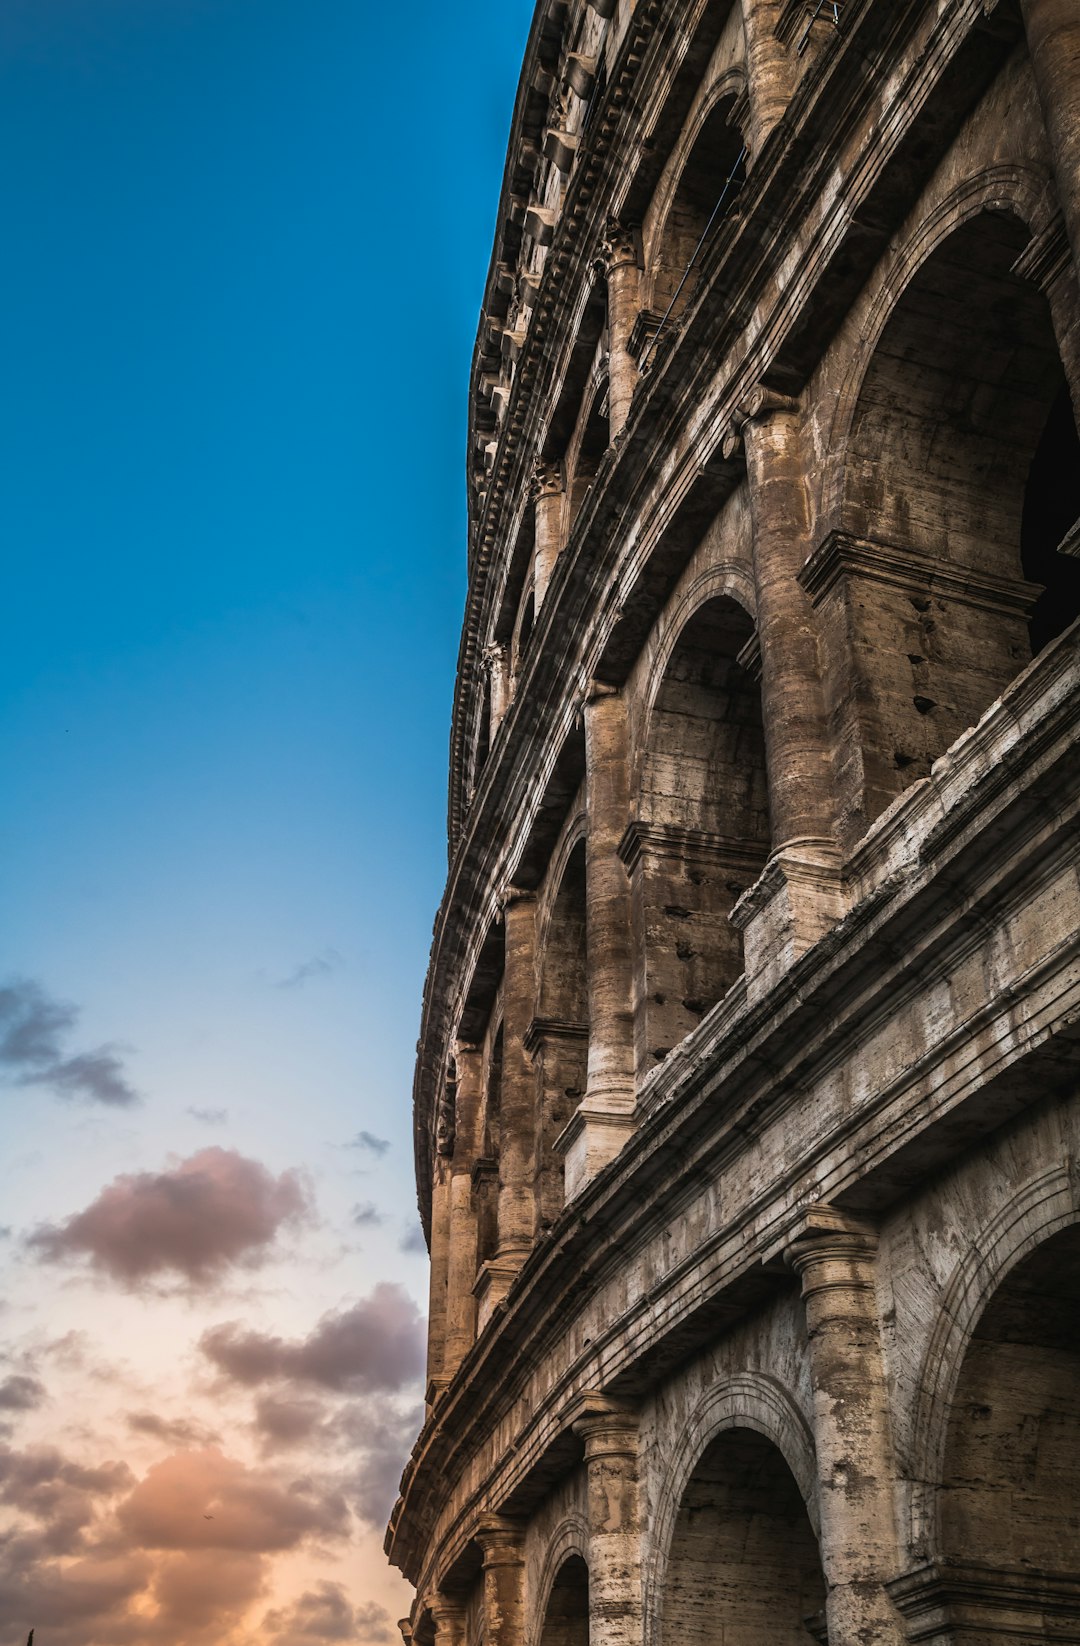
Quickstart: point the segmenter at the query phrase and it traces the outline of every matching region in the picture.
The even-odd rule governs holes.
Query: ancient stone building
[[[415,1098],[417,1171],[432,1256],[428,1411],[387,1536],[390,1557],[418,1586],[406,1636],[423,1646],[879,1646],[1080,1641],[1080,753],[1080,441],[1080,0],[538,0],[520,83],[471,385],[469,588],[452,733],[449,876],[427,980]]]

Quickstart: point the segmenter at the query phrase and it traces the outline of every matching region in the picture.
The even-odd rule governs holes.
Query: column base
[[[567,1204],[574,1199],[591,1179],[619,1153],[636,1126],[633,1113],[626,1108],[613,1109],[602,1099],[592,1100],[586,1095],[565,1128],[555,1140],[553,1148],[564,1160],[564,1196]]]
[[[742,894],[731,913],[730,920],[743,934],[745,975],[748,1000],[753,1002],[769,992],[800,955],[818,941],[845,915],[846,905],[839,853],[830,840],[806,839],[789,842],[773,854],[757,881]]]
[[[473,1289],[477,1302],[477,1332],[482,1331],[495,1309],[505,1298],[528,1253],[528,1248],[499,1251],[495,1257],[481,1265]]]

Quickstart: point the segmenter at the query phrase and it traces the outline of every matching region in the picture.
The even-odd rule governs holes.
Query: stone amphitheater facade
[[[452,729],[449,881],[435,927],[415,1086],[416,1171],[432,1259],[428,1410],[387,1535],[388,1554],[418,1590],[404,1636],[420,1646],[879,1646],[1080,1641],[1080,646],[1080,0],[538,0],[520,82],[470,389],[469,584]]]

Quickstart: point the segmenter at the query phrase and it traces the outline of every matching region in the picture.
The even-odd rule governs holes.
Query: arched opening
[[[741,132],[732,120],[736,105],[734,96],[721,99],[708,114],[686,161],[665,219],[654,259],[652,308],[661,316],[679,314],[692,296],[700,265],[716,231],[731,210],[745,179],[747,152]]]
[[[727,920],[736,899],[763,869],[770,847],[765,750],[752,620],[732,599],[720,597],[709,600],[686,623],[673,650],[651,711],[644,755],[638,812],[628,863],[632,878],[636,946],[635,1035],[639,1076],[644,1076],[717,1002],[743,970],[741,934]]]
[[[662,1595],[662,1646],[807,1646],[821,1636],[825,1589],[817,1541],[799,1488],[778,1448],[753,1429],[733,1429],[720,1435],[704,1452],[684,1492],[676,1519]]]
[[[526,589],[521,605],[513,639],[511,677],[515,683],[520,672],[523,660],[535,621],[535,594],[531,585]]]
[[[540,1230],[550,1226],[564,1205],[563,1161],[554,1151],[555,1141],[572,1116],[585,1090],[588,1046],[588,1010],[586,952],[585,844],[579,841],[567,859],[547,923],[541,965],[538,1012],[530,1033],[538,1089],[537,1166],[537,1213]]]
[[[500,1023],[488,1049],[485,1072],[482,1135],[482,1154],[473,1167],[473,1186],[477,1223],[478,1267],[494,1258],[498,1244],[498,1172],[501,1136],[501,1105],[504,1028]]]
[[[600,462],[611,443],[606,403],[607,388],[606,379],[593,391],[577,451],[574,455],[569,488],[569,512],[568,529],[572,529],[573,523],[598,470]]]
[[[489,671],[483,671],[478,704],[476,733],[471,788],[475,790],[487,761],[490,750],[491,732],[491,683]]]
[[[965,1566],[967,1580],[955,1624],[1006,1643],[1076,1638],[1080,1618],[1080,1587],[1076,1580],[1080,1527],[1080,1227],[1073,1226],[1051,1237],[1012,1270],[990,1300],[968,1345],[950,1412],[940,1501],[940,1540],[946,1566]]]
[[[1080,443],[1071,396],[1062,370],[1059,387],[1029,470],[1021,528],[1021,557],[1024,578],[1044,587],[1032,610],[1028,632],[1033,656],[1067,627],[1080,610],[1080,560],[1056,552],[1063,539],[1080,517]]]
[[[878,341],[861,386],[844,463],[843,530],[821,600],[827,643],[837,648],[825,673],[837,743],[844,805],[855,836],[986,710],[1056,627],[1063,627],[1080,611],[1080,581],[1075,564],[1055,552],[1066,526],[1080,514],[1080,457],[1049,311],[1041,292],[1012,271],[1030,232],[1012,216],[987,212],[958,228],[922,265],[900,297]],[[1032,612],[1038,592],[1027,579],[1036,577],[1048,592]]]
[[[560,1568],[551,1591],[540,1635],[540,1646],[589,1646],[589,1606],[588,1567],[580,1555],[570,1555]]]

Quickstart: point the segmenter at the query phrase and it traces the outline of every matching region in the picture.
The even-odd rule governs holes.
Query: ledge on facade
[[[910,1641],[952,1641],[958,1633],[997,1634],[1035,1639],[1076,1640],[1080,1631],[1080,1571],[1058,1572],[975,1561],[945,1560],[926,1564],[893,1580],[887,1585],[888,1593],[907,1624]]]

